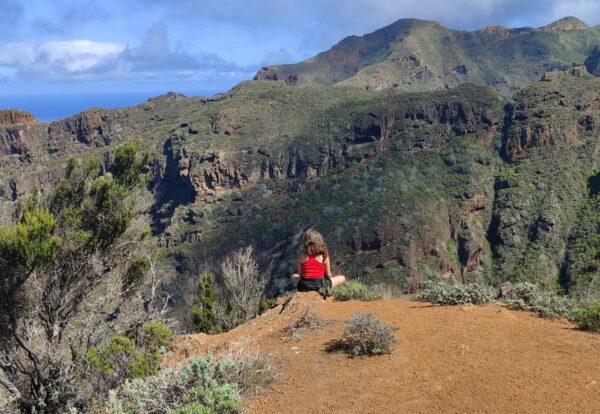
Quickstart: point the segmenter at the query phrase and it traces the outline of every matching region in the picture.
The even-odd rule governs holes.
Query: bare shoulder
[[[308,260],[308,256],[302,251],[300,251],[297,256],[297,260],[302,263]]]

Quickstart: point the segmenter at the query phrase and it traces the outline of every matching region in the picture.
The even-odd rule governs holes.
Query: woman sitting
[[[330,259],[327,248],[322,235],[314,229],[308,229],[304,235],[304,250],[298,254],[297,260],[298,272],[291,277],[294,284],[300,292],[314,291],[318,291],[324,286],[323,279],[324,277],[331,281],[332,287],[338,286],[342,284],[346,281],[346,277],[342,275],[332,276],[331,270]]]

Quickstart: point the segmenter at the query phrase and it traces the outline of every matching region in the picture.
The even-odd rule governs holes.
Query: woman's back
[[[302,278],[309,279],[318,279],[322,278],[325,274],[325,263],[318,260],[319,259],[323,260],[323,255],[315,256],[309,256],[305,255],[303,259],[307,259],[301,262],[301,274]]]

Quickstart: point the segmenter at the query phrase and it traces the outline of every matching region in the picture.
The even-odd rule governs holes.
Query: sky
[[[348,35],[363,35],[401,19],[412,17],[439,21],[449,27],[462,30],[474,30],[490,24],[500,24],[513,27],[531,26],[538,27],[565,16],[574,15],[590,25],[600,24],[600,0],[257,0],[0,0],[0,96],[87,92],[92,93],[139,93],[161,91],[224,91],[243,80],[251,79],[259,68],[266,65],[297,62],[329,48]]]

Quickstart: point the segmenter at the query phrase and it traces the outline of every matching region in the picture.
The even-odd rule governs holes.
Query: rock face
[[[0,166],[8,166],[16,163],[25,161],[30,162],[44,156],[45,137],[43,124],[36,121],[33,115],[23,111],[15,110],[5,110],[0,112]]]
[[[275,69],[270,67],[262,67],[257,73],[254,78],[254,80],[261,80],[280,81],[288,85],[293,85],[297,84],[298,78],[294,75],[289,75],[286,77],[280,78]]]
[[[24,111],[16,110],[12,110],[0,110],[0,125],[8,126],[18,124],[28,124],[33,122],[36,120],[33,115]]]

